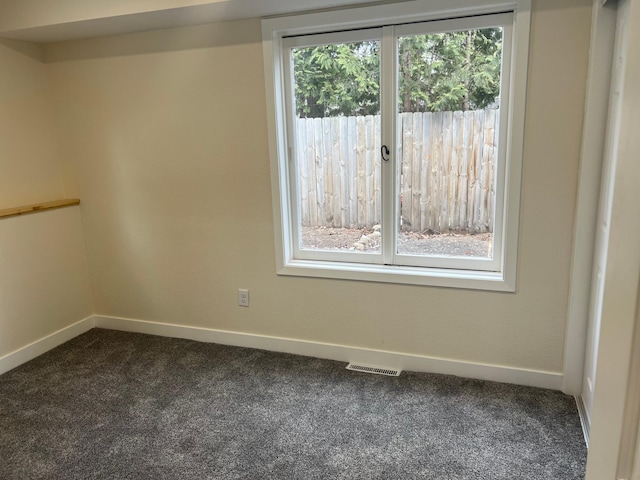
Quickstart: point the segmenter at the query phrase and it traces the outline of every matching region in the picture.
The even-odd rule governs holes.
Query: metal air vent
[[[400,370],[370,366],[349,363],[346,368],[348,370],[358,371],[361,372],[381,375],[392,376],[399,376],[401,372]]]

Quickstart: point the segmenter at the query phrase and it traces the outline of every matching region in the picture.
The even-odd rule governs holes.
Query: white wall
[[[65,161],[66,180],[70,195],[80,196],[97,314],[297,339],[558,373],[562,371],[571,249],[590,25],[590,0],[534,1],[526,127],[518,292],[514,294],[276,276],[260,24],[257,19],[49,45],[45,49]],[[236,289],[251,289],[251,308],[236,307]]]
[[[0,374],[9,363],[7,355],[91,315],[92,311],[88,272],[78,206],[65,209],[43,212],[25,216],[0,219]],[[64,198],[63,178],[60,158],[54,134],[49,90],[40,46],[0,40],[0,172],[0,209]]]

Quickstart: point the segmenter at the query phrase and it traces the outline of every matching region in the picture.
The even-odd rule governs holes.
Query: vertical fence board
[[[349,145],[348,156],[348,169],[350,173],[349,190],[349,204],[350,208],[349,223],[349,228],[353,228],[357,226],[357,197],[358,175],[356,159],[357,155],[357,142],[356,117],[348,117],[348,141]]]
[[[373,170],[373,160],[374,128],[373,116],[369,115],[365,117],[364,133],[365,161],[365,168],[364,187],[365,193],[364,198],[365,212],[365,218],[362,226],[372,225],[374,222],[374,193],[375,188],[373,184],[374,179]]]
[[[330,117],[321,118],[322,144],[323,142],[322,155],[322,172],[324,180],[324,187],[323,191],[324,199],[323,210],[321,218],[325,224],[333,224],[333,180],[331,142],[332,140],[330,124]]]
[[[413,130],[413,151],[411,161],[411,180],[412,190],[410,200],[412,204],[411,215],[411,225],[414,230],[421,230],[421,224],[422,191],[420,181],[422,162],[422,113],[411,114],[413,122],[412,132]]]
[[[422,193],[421,198],[420,225],[420,231],[424,231],[430,228],[429,212],[431,207],[431,194],[428,188],[432,158],[432,153],[430,148],[431,142],[431,127],[432,113],[424,113],[422,120],[422,130],[421,134],[422,140],[422,166],[420,174],[420,189]]]
[[[482,185],[484,177],[483,166],[483,155],[484,135],[484,112],[482,111],[476,115],[474,125],[474,137],[475,165],[475,179],[473,193],[473,223],[475,232],[482,232],[482,208],[481,204],[482,198]]]
[[[442,139],[442,123],[443,117],[441,112],[437,112],[432,114],[433,125],[432,134],[433,141],[431,146],[433,159],[432,163],[430,183],[427,188],[431,193],[430,225],[433,230],[439,231],[440,227],[440,221],[439,223],[441,204],[441,184],[440,180],[441,176]]]
[[[461,153],[461,123],[463,112],[457,111],[452,113],[452,125],[451,129],[452,135],[452,141],[450,165],[449,195],[450,201],[449,228],[455,231],[460,231],[460,211],[459,188],[459,169]]]
[[[449,218],[450,214],[451,196],[452,195],[450,182],[451,172],[451,165],[453,144],[452,131],[452,124],[453,116],[452,112],[442,112],[443,116],[443,132],[442,167],[441,173],[442,185],[442,199],[440,219],[440,226],[439,231],[443,233],[448,233],[450,228],[450,223]]]
[[[374,170],[374,176],[373,180],[374,188],[374,206],[375,217],[373,221],[373,225],[369,225],[369,227],[381,223],[382,207],[381,185],[382,181],[381,177],[382,173],[381,144],[381,118],[379,114],[374,117],[374,142],[373,146]]]
[[[310,225],[319,225],[317,211],[317,185],[315,171],[315,157],[317,148],[316,148],[314,132],[314,126],[313,122],[306,122],[305,127],[306,145],[305,156],[307,171],[308,187],[309,219]]]
[[[480,160],[480,172],[479,193],[480,191],[478,209],[478,230],[480,233],[484,231],[486,202],[487,200],[487,180],[488,176],[486,158],[486,151],[484,147],[486,145],[487,137],[487,131],[485,123],[486,121],[486,113],[485,118],[482,123],[483,133],[482,135],[483,143],[480,147],[481,151]]]
[[[483,167],[482,198],[483,200],[481,214],[481,224],[482,232],[489,232],[489,219],[491,211],[490,208],[491,203],[492,185],[492,172],[491,161],[494,145],[494,132],[495,110],[486,110],[484,126],[485,131],[484,138],[485,142],[483,148],[483,153],[482,157]]]
[[[316,149],[315,150],[314,160],[315,176],[316,200],[317,223],[321,224],[324,223],[325,217],[324,213],[325,209],[325,174],[323,166],[323,155],[324,145],[322,137],[322,118],[315,118],[313,124],[313,131]]]
[[[311,225],[311,214],[309,211],[309,163],[307,157],[307,151],[309,147],[307,143],[307,125],[304,123],[298,123],[296,149],[297,149],[296,158],[298,165],[298,180],[299,184],[298,193],[298,208],[301,221],[303,225]]]
[[[494,225],[496,194],[495,188],[496,174],[497,176],[496,166],[498,158],[498,146],[500,135],[499,129],[500,111],[494,111],[494,119],[493,126],[494,124],[493,146],[490,161],[489,159],[491,170],[491,193],[490,214],[489,218],[490,222],[489,227],[489,232],[494,232]]]
[[[331,212],[332,216],[332,222],[329,226],[333,226],[338,227],[342,226],[342,222],[341,207],[342,203],[341,196],[340,159],[340,154],[339,117],[328,117],[330,136],[330,157],[332,176],[332,208]]]
[[[471,224],[470,220],[468,217],[468,211],[469,165],[470,153],[472,149],[472,145],[470,145],[470,139],[472,139],[471,130],[473,112],[468,111],[463,113],[461,139],[460,176],[459,190],[460,205],[459,228],[461,232],[466,232]]]
[[[305,123],[299,121],[296,125],[296,152],[295,156],[296,162],[296,169],[298,180],[298,197],[297,199],[300,218],[302,225],[309,225],[310,221],[308,191],[309,193],[308,172],[306,154],[307,145],[306,142],[306,127]]]
[[[360,228],[366,224],[365,220],[366,218],[365,212],[366,204],[366,191],[365,187],[366,177],[366,163],[365,142],[366,138],[365,131],[365,118],[359,115],[356,119],[357,142],[356,151],[357,185],[357,216],[356,227]]]
[[[412,115],[409,113],[402,113],[402,135],[401,140],[403,145],[402,154],[401,191],[401,222],[402,230],[408,231],[412,229],[412,189],[413,191],[411,169],[413,153],[413,128]]]
[[[478,176],[478,159],[479,153],[477,145],[479,135],[477,127],[477,114],[470,117],[468,125],[470,140],[469,148],[468,179],[468,189],[467,193],[468,203],[468,208],[467,217],[470,226],[475,226],[475,194]]]
[[[339,163],[340,167],[341,195],[341,203],[340,207],[341,213],[341,222],[338,226],[346,228],[350,228],[350,212],[349,187],[351,175],[349,169],[349,148],[347,117],[339,117],[339,129],[340,133],[339,138],[339,145],[340,159]]]

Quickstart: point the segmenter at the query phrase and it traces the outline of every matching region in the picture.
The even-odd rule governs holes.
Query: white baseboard
[[[590,430],[590,419],[583,400],[582,396],[575,396],[576,403],[586,444],[588,449],[589,446]]]
[[[478,379],[560,390],[562,382],[562,374],[558,373],[482,364],[377,350],[259,335],[138,320],[103,316],[94,316],[95,327],[101,328],[149,334],[168,337],[182,338],[204,342],[261,349],[340,361],[357,363],[410,371],[446,374]]]
[[[19,349],[0,357],[0,375],[35,358],[85,332],[95,327],[95,317],[91,316],[77,322],[31,343]]]

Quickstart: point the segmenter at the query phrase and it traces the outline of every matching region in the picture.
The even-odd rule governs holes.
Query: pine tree
[[[502,31],[498,28],[486,29],[402,37],[399,41],[398,53],[399,83],[399,107],[401,112],[423,112],[483,109],[497,102],[499,95],[502,46]],[[295,87],[296,112],[299,117],[321,117],[343,115],[367,115],[379,113],[380,57],[380,42],[359,42],[347,44],[335,44],[294,49],[293,56]]]

